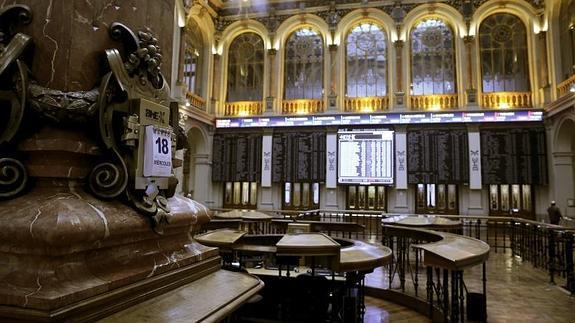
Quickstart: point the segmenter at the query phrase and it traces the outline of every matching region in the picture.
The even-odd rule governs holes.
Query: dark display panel
[[[212,180],[218,182],[238,182],[242,181],[251,182],[259,182],[261,174],[262,135],[258,134],[215,134],[213,139]]]
[[[467,131],[464,129],[418,129],[407,131],[408,163],[407,162],[408,171],[408,184],[429,183],[451,183],[456,184],[469,182],[468,149],[468,144]]]
[[[481,136],[482,170],[482,182],[485,184],[537,184],[546,185],[548,182],[546,149],[545,130],[541,127],[536,128],[496,129],[481,129]]]
[[[326,140],[325,133],[321,132],[305,133],[286,132],[273,134],[272,153],[272,182],[321,182],[325,181],[325,144]]]

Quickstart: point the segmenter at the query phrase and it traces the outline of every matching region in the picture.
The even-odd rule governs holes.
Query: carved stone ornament
[[[93,166],[88,178],[88,187],[95,196],[102,199],[120,198],[150,218],[154,230],[158,233],[163,233],[163,226],[170,222],[170,208],[166,199],[174,196],[177,180],[173,173],[156,177],[143,175],[144,127],[151,125],[142,121],[144,111],[149,112],[145,105],[156,107],[152,116],[157,117],[160,123],[153,130],[161,129],[169,139],[167,145],[171,147],[172,166],[176,150],[184,146],[187,141],[178,121],[178,105],[172,103],[169,96],[170,90],[161,72],[162,54],[157,40],[149,30],[140,31],[136,34],[123,24],[113,23],[109,29],[110,37],[122,43],[124,50],[108,49],[105,53],[110,70],[102,79],[99,87],[88,91],[66,92],[39,86],[29,74],[33,39],[29,35],[14,32],[16,25],[30,23],[32,16],[28,7],[20,5],[11,5],[0,10],[0,199],[11,198],[23,193],[28,184],[28,169],[17,147],[27,129],[47,124],[59,127],[84,127],[89,130],[91,124],[97,124],[96,131],[101,140],[104,152]],[[24,120],[31,126],[23,127]]]

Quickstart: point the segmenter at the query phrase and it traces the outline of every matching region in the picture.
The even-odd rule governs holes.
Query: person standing
[[[556,205],[556,203],[555,201],[551,201],[551,205],[549,206],[547,210],[549,218],[551,224],[558,225],[560,220],[562,217],[560,210]]]

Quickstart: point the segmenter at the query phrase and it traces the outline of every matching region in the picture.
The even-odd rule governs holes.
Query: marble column
[[[0,2],[0,129],[0,269],[0,320],[94,320],[218,270],[220,265],[217,249],[202,246],[190,238],[190,232],[209,219],[208,210],[200,203],[172,194],[176,186],[171,175],[151,180],[140,190],[136,181],[146,176],[136,174],[138,153],[144,144],[139,122],[147,118],[177,131],[177,110],[169,105],[169,80],[171,80],[175,1],[33,0],[17,0],[28,7],[12,6],[16,1]],[[175,149],[183,142],[179,139],[172,144],[166,139],[165,150]],[[171,157],[172,166],[176,167],[176,158]],[[5,111],[10,111],[10,117],[5,119]]]
[[[403,54],[404,40],[395,40],[394,44],[396,55],[396,67],[397,83],[395,94],[395,104],[398,109],[404,109],[405,105],[404,98],[405,100],[405,95],[403,81]]]

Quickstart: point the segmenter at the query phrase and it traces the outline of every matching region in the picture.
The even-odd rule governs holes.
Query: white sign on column
[[[395,132],[395,157],[396,185],[396,189],[407,189],[407,155],[406,151],[407,147],[407,143],[406,132]]]
[[[261,183],[261,187],[271,187],[271,183],[272,151],[272,135],[262,135],[262,158]]]
[[[479,131],[475,131],[469,130],[468,133],[469,164],[469,189],[482,189],[481,164],[480,134]]]
[[[326,188],[337,188],[337,134],[333,133],[328,133],[326,136]]]

